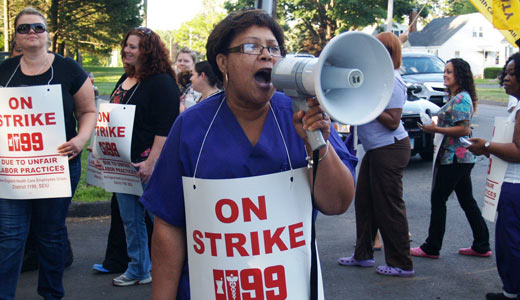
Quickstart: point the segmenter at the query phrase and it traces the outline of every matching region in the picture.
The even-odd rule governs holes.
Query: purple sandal
[[[375,265],[375,259],[360,260],[356,260],[354,257],[354,255],[350,256],[352,257],[343,257],[338,259],[338,263],[341,265],[348,266],[354,266],[367,267],[371,267]]]
[[[414,276],[415,274],[414,270],[406,271],[396,267],[386,266],[379,266],[375,269],[378,274],[390,276],[407,277]]]

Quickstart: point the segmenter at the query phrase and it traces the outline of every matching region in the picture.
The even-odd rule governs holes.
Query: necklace
[[[42,65],[36,73],[32,74],[28,74],[28,75],[33,76],[39,75],[40,73],[47,64],[48,62],[50,65],[49,57],[48,59],[48,55],[46,52],[46,59]],[[22,60],[27,67],[27,69],[29,69],[29,65],[27,63],[23,58],[25,57],[23,56],[22,55],[21,62]]]

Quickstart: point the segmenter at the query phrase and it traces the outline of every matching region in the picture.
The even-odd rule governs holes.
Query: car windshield
[[[402,64],[400,70],[401,75],[417,74],[426,73],[443,73],[445,64],[442,60],[436,57],[402,57]]]

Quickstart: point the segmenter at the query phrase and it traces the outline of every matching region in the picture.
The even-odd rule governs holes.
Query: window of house
[[[460,51],[455,51],[455,58],[460,58]]]
[[[496,53],[495,54],[495,64],[498,65],[500,64],[500,56],[498,52]]]
[[[479,27],[479,37],[483,37],[483,28],[481,27]]]
[[[472,30],[472,37],[477,37],[477,32],[475,27],[473,27]]]

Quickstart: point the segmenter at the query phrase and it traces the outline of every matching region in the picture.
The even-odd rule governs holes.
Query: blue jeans
[[[67,238],[67,230],[65,224],[68,209],[72,197],[64,198],[35,199],[23,200],[0,199],[0,300],[14,300],[17,283],[21,268],[24,250],[24,246],[32,216],[36,239],[39,263],[38,294],[47,300],[60,299],[64,296],[64,290],[62,280],[65,265]],[[81,163],[78,159],[73,162],[69,162],[72,195],[75,191],[81,174]]]
[[[150,254],[148,246],[148,238],[145,220],[145,215],[147,211],[143,205],[139,201],[139,196],[128,194],[116,193],[116,197],[119,205],[120,213],[124,226],[127,245],[127,251],[130,261],[124,275],[130,279],[141,280],[150,277],[151,263]],[[143,183],[143,190],[147,186]]]

